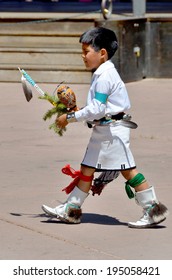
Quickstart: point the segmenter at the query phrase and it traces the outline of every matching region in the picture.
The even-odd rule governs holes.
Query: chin
[[[93,69],[93,67],[91,67],[85,64],[86,69],[90,71],[94,70]]]

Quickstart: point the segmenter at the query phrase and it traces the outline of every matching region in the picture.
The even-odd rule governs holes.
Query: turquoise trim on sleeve
[[[106,103],[108,96],[108,95],[103,93],[97,92],[95,92],[95,99],[99,101],[104,104]]]

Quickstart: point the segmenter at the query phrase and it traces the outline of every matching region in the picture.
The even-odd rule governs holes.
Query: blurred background
[[[118,38],[119,48],[113,59],[113,61],[123,80],[127,82],[139,80],[147,78],[172,78],[171,62],[172,58],[171,48],[172,44],[172,0],[163,0],[159,1],[151,0],[125,0],[105,1],[112,4],[112,12],[108,18],[104,17],[101,7],[102,1],[96,0],[15,0],[8,0],[4,1],[0,0],[0,82],[20,82],[20,76],[18,67],[25,69],[37,82],[52,83],[58,83],[64,80],[67,83],[90,83],[92,73],[86,70],[81,57],[81,47],[79,43],[80,35],[86,30],[95,26],[104,26],[115,31]]]
[[[5,12],[82,12],[95,11],[100,9],[101,0],[0,0],[0,11]],[[146,5],[147,12],[172,12],[172,0],[145,0],[147,4]],[[125,13],[132,12],[132,0],[113,0],[113,12],[118,13]]]

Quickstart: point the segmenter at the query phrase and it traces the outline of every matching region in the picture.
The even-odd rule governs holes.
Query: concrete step
[[[33,22],[13,23],[4,23],[6,24],[0,22],[0,47],[20,47],[27,48],[31,47],[36,48],[65,48],[80,48],[79,39],[80,35],[84,32],[85,28],[90,28],[90,23],[81,22],[81,24],[74,22],[68,23],[70,22],[57,22],[49,23],[43,22],[37,23]]]
[[[81,53],[80,50],[76,49],[66,49],[64,48],[58,49],[36,48],[0,48],[1,63],[1,67],[6,65],[13,64],[17,66],[18,65],[28,64],[29,65],[36,64],[44,66],[49,65],[53,66],[56,65],[66,65],[70,67],[73,65],[74,67],[78,65],[82,66],[83,64],[81,57]]]
[[[79,42],[79,38],[82,33],[94,25],[94,20],[58,20],[41,18],[37,20],[29,18],[21,18],[5,18],[0,20],[0,55],[1,59],[0,72],[0,82],[6,82],[8,81],[15,82],[19,81],[19,76],[18,67],[28,70],[33,77],[37,82],[54,83],[58,83],[63,80],[67,83],[89,83],[91,75],[85,68],[81,56],[81,46]]]
[[[38,36],[42,35],[49,36],[59,36],[63,35],[68,36],[78,36],[86,30],[93,26],[94,22],[93,20],[87,19],[89,20],[84,19],[80,20],[79,18],[78,20],[70,19],[63,20],[56,18],[58,19],[47,19],[45,18],[37,20],[35,19],[20,18],[16,19],[9,18],[9,22],[7,18],[3,20],[1,17],[0,22],[0,34],[13,35],[23,35],[21,36],[28,35],[34,35]]]
[[[1,35],[0,33],[0,48],[40,48],[45,49],[43,48],[62,49],[72,49],[76,48],[80,49],[79,38],[79,36],[74,36],[69,34],[68,36],[64,36],[56,35],[55,36],[51,35],[50,36],[46,35],[40,35],[32,36],[34,35],[25,36],[21,34],[22,35],[13,35],[15,34],[9,35],[11,34],[5,35]]]
[[[61,65],[54,66],[50,65],[43,66],[41,65],[29,65],[21,64],[23,65],[19,65],[21,69],[22,68],[38,83],[55,83],[57,84],[63,81],[67,84],[72,83],[85,84],[90,83],[91,77],[91,72],[85,70],[85,68],[83,67],[72,66],[72,67]],[[18,70],[18,65],[14,66],[14,64],[5,65],[1,65],[0,68],[0,77],[1,81],[6,82],[20,82],[21,75]]]
[[[66,48],[62,49],[32,48],[0,48],[1,61],[0,70],[0,81],[9,81],[14,82],[19,81],[19,76],[18,67],[22,68],[29,72],[33,75],[33,79],[36,79],[37,82],[54,83],[60,83],[63,79],[67,83],[89,83],[91,78],[91,73],[86,70],[81,58],[80,50],[76,49],[71,49],[67,50]]]

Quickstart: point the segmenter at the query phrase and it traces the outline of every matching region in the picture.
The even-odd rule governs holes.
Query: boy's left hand
[[[68,125],[67,118],[67,114],[64,114],[62,115],[56,119],[56,124],[59,128],[63,128],[67,126]]]

